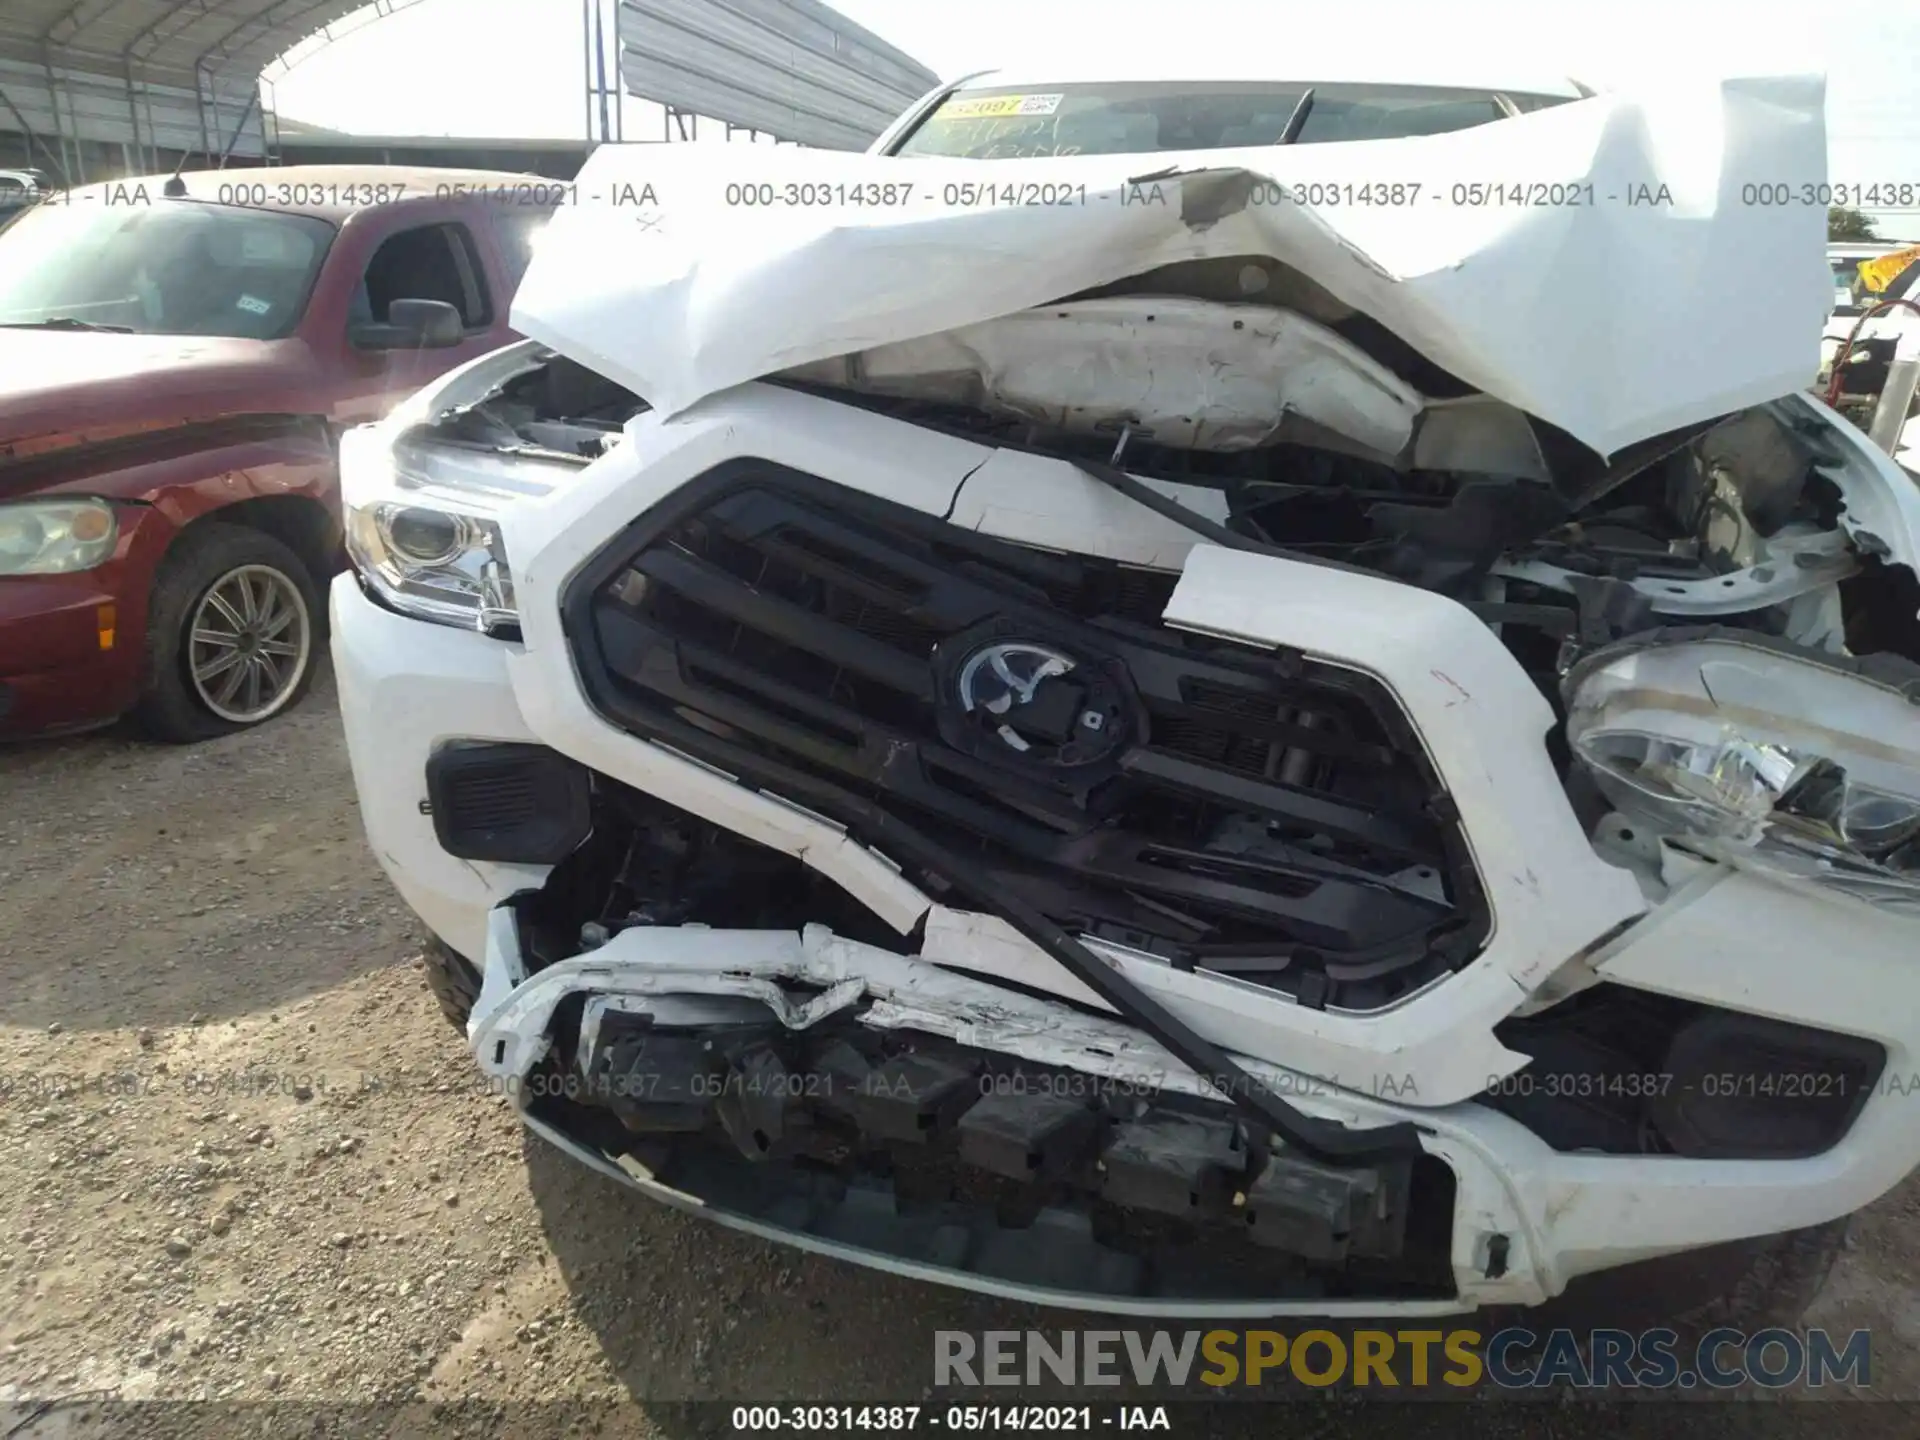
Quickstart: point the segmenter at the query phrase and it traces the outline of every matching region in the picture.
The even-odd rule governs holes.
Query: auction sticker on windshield
[[[961,119],[1035,115],[1050,115],[1056,112],[1063,97],[1060,93],[1048,94],[1010,95],[965,99],[955,98],[944,102],[934,114],[940,119]]]

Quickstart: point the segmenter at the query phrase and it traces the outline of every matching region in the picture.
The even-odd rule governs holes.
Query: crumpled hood
[[[602,146],[579,175],[579,200],[551,223],[513,305],[513,328],[632,388],[667,416],[750,379],[972,326],[1185,261],[1258,255],[1287,265],[1466,384],[1563,429],[1604,456],[1640,440],[1802,388],[1832,294],[1820,208],[1752,204],[1755,184],[1816,182],[1826,173],[1821,77],[1751,77],[1675,83],[1652,93],[1607,95],[1448,135],[1401,140],[1144,155],[981,161],[894,158],[768,147]]]

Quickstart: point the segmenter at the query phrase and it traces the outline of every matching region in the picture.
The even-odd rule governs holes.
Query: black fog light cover
[[[468,860],[531,864],[557,864],[585,840],[591,829],[591,779],[586,768],[545,746],[456,740],[437,748],[425,765],[428,804],[438,842],[448,854]]]
[[[1758,1017],[1715,1013],[1689,1023],[1675,1035],[1666,1060],[1667,1083],[1650,1105],[1653,1123],[1677,1154],[1694,1158],[1735,1159],[1800,1159],[1826,1152],[1845,1135],[1878,1082],[1885,1062],[1885,1050],[1876,1042]]]

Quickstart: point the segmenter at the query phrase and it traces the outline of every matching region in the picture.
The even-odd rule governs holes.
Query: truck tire
[[[1499,1310],[1481,1317],[1488,1332],[1509,1326],[1526,1328],[1542,1339],[1555,1327],[1571,1329],[1578,1338],[1583,1364],[1591,1363],[1587,1341],[1595,1329],[1618,1329],[1636,1333],[1661,1328],[1675,1332],[1683,1367],[1707,1333],[1723,1327],[1751,1334],[1772,1327],[1794,1327],[1819,1294],[1845,1244],[1853,1220],[1851,1215],[1821,1225],[1715,1245],[1577,1277],[1559,1297],[1533,1310]]]
[[[211,520],[192,525],[177,538],[162,561],[149,602],[145,680],[132,716],[152,738],[171,743],[191,743],[251,727],[289,710],[307,692],[317,664],[321,630],[319,594],[304,564],[289,546],[261,531]]]
[[[479,995],[480,978],[474,966],[464,957],[435,937],[427,943],[423,957],[426,982],[446,1018],[461,1034],[465,1034],[469,1015]]]
[[[1777,1325],[1794,1326],[1819,1293],[1845,1245],[1851,1216],[1811,1227],[1707,1247],[1581,1278],[1594,1282],[1585,1288],[1577,1280],[1566,1293],[1588,1312],[1645,1310],[1648,1325],[1668,1325],[1684,1337],[1724,1326],[1751,1332]]]

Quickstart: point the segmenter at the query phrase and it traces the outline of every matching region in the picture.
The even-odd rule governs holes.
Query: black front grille
[[[1449,801],[1389,693],[1371,677],[1297,656],[1184,635],[1159,623],[1177,576],[1011,545],[768,463],[735,462],[686,487],[615,540],[568,590],[567,630],[592,701],[607,718],[825,815],[884,851],[881,817],[960,855],[1063,927],[1290,992],[1310,1004],[1376,1006],[1472,958],[1487,934],[1487,912]],[[960,678],[969,658],[1012,645],[1072,658],[1072,670],[1008,714],[1024,754],[984,709],[964,710]],[[1049,731],[1040,718],[1051,707],[1067,731]],[[942,876],[913,878],[942,894]]]

